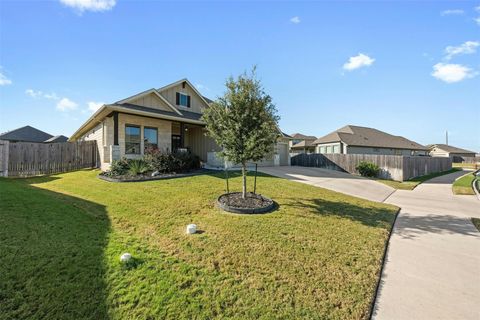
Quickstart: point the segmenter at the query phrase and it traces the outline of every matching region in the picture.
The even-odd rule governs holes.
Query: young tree
[[[206,123],[207,134],[212,137],[222,149],[219,155],[230,162],[241,164],[243,184],[241,197],[246,198],[246,166],[249,161],[255,162],[260,160],[273,151],[273,146],[280,134],[278,127],[279,116],[270,96],[264,92],[262,85],[256,77],[255,66],[250,74],[244,73],[236,79],[230,77],[226,82],[226,91],[224,95],[216,100],[203,114],[203,119]]]

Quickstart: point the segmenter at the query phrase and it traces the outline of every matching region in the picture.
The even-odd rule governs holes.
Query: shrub
[[[120,160],[114,160],[111,165],[108,175],[115,176],[123,175],[127,173],[129,169],[129,166],[128,159],[124,158]]]
[[[149,167],[148,163],[142,159],[132,159],[128,161],[128,165],[129,167],[128,172],[129,174],[134,176],[146,173],[150,168]]]
[[[174,152],[176,153],[162,152],[157,149],[147,150],[147,151],[144,157],[145,162],[147,163],[152,170],[156,170],[163,173],[181,172],[200,168],[200,161],[199,157],[190,152]]]
[[[175,164],[178,166],[177,170],[181,171],[199,169],[200,167],[200,158],[196,155],[188,151],[189,152],[177,152],[173,154],[173,156],[176,160]]]
[[[381,169],[374,163],[365,161],[361,161],[356,167],[356,169],[360,174],[361,175],[367,177],[376,177]]]

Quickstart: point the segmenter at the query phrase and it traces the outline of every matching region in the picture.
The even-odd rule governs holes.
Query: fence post
[[[8,166],[9,160],[8,162],[9,152],[9,141],[0,140],[0,176],[7,177],[8,177]]]

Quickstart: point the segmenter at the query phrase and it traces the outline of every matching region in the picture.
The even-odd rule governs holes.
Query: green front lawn
[[[452,188],[454,194],[461,195],[475,195],[475,193],[472,187],[473,180],[475,179],[473,172],[463,176],[454,182]]]
[[[0,318],[5,319],[227,319],[367,319],[375,290],[385,246],[397,208],[390,205],[371,202],[310,186],[264,175],[258,178],[258,190],[276,200],[280,206],[276,212],[262,215],[237,215],[220,212],[214,205],[216,197],[224,191],[225,181],[222,174],[212,174],[185,178],[136,183],[111,183],[97,179],[98,171],[78,171],[54,176],[26,179],[0,179]],[[119,255],[129,251],[136,259],[131,267],[120,265]],[[184,229],[188,223],[196,223],[202,233],[187,236]],[[240,178],[236,173],[230,183],[232,189],[240,189]]]
[[[374,179],[377,181],[392,187],[396,189],[407,190],[412,190],[417,186],[422,183],[433,178],[444,175],[448,174],[461,170],[460,168],[452,168],[451,170],[440,172],[430,174],[413,178],[402,182],[398,181],[382,179]]]

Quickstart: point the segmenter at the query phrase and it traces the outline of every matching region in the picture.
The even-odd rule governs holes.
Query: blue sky
[[[423,143],[443,143],[448,129],[451,144],[480,152],[480,1],[464,2],[271,2],[189,2],[98,0],[64,0],[60,1],[0,1],[0,133],[28,124],[50,133],[70,135],[86,120],[100,102],[110,103],[153,87],[159,87],[186,77],[205,95],[213,99],[222,94],[225,79],[230,75],[236,75],[256,65],[266,91],[272,96],[281,116],[280,126],[286,133],[301,132],[319,137],[347,124],[369,126]]]

